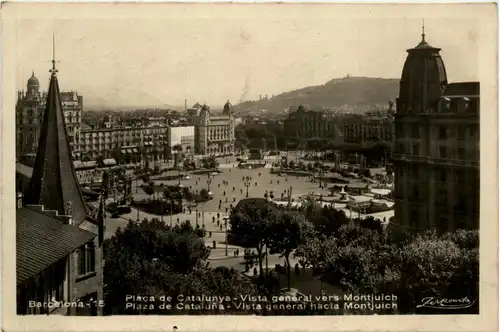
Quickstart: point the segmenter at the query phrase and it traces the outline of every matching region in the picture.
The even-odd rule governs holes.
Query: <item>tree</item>
[[[195,232],[188,221],[172,228],[154,218],[152,221],[145,220],[140,223],[131,222],[123,229],[118,229],[115,235],[104,242],[104,256],[106,267],[104,271],[104,280],[107,285],[106,305],[114,308],[113,313],[138,314],[166,314],[157,307],[160,303],[156,303],[156,309],[151,311],[131,310],[125,308],[125,294],[138,294],[157,297],[161,295],[171,296],[173,310],[169,314],[182,314],[183,311],[176,310],[177,296],[181,294],[185,297],[204,296],[228,296],[232,299],[241,294],[257,295],[255,287],[234,270],[223,267],[212,269],[205,264],[209,252],[205,245],[203,240],[196,236]],[[208,304],[195,300],[189,304],[198,305]],[[198,314],[215,313],[209,310],[200,310]],[[223,312],[230,312],[235,310],[227,307]]]
[[[280,257],[284,257],[286,263],[287,279],[287,286],[290,290],[290,278],[291,268],[289,259],[292,252],[301,244],[306,242],[306,239],[310,238],[314,231],[312,224],[306,221],[302,215],[295,213],[286,212],[284,213],[280,213],[276,215],[276,219],[270,223],[270,233],[273,234],[269,239],[270,254],[279,253]]]
[[[209,197],[209,193],[207,189],[206,188],[202,188],[200,191],[200,195],[202,199],[208,199]]]
[[[146,194],[147,195],[151,197],[155,194],[154,184],[152,185],[148,183],[148,184],[143,185],[142,188],[143,190]]]
[[[309,217],[308,215],[308,220],[313,224],[317,232],[324,235],[328,236],[337,234],[340,227],[347,224],[349,220],[344,211],[338,210],[330,206],[325,206],[319,210],[315,210]]]
[[[231,224],[230,234],[236,238],[245,246],[256,249],[258,256],[260,276],[264,275],[263,274],[262,256],[264,247],[269,241],[270,231],[270,224],[275,217],[275,213],[267,204],[259,205],[255,203],[248,203],[240,207],[238,206],[230,216],[230,226]]]

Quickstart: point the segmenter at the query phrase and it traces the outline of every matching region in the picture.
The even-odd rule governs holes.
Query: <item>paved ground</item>
[[[164,222],[175,224],[188,220],[194,225],[204,225],[208,233],[206,240],[207,246],[213,247],[213,241],[216,241],[216,249],[211,249],[210,262],[211,266],[228,266],[237,269],[243,269],[243,248],[239,248],[240,257],[234,257],[235,246],[227,246],[228,256],[226,256],[225,233],[224,217],[231,204],[236,205],[238,201],[246,197],[246,188],[242,178],[248,176],[252,179],[248,189],[249,197],[264,197],[266,190],[269,192],[273,191],[275,197],[278,198],[289,189],[292,188],[292,197],[297,197],[312,192],[325,196],[329,194],[328,190],[319,188],[319,183],[310,181],[307,177],[281,176],[269,172],[270,163],[266,168],[245,170],[237,168],[236,157],[219,159],[221,174],[211,177],[211,183],[206,175],[195,175],[189,174],[190,180],[181,180],[181,184],[195,190],[206,188],[213,193],[215,199],[201,204],[197,207],[198,213],[194,206],[190,212],[169,216],[161,217],[132,209],[132,212],[115,219],[107,218],[106,237],[111,237],[119,227],[125,227],[129,219],[133,221],[154,218],[163,219]],[[142,181],[133,181],[133,192],[136,199],[148,198],[141,188],[135,188],[136,184],[140,186]],[[276,256],[269,256],[268,261],[270,268],[278,263],[283,265],[283,259]],[[161,181],[155,180],[156,185],[162,183],[172,185],[179,181]],[[394,211],[389,211],[383,214],[389,216]],[[293,259],[292,266],[297,262]]]

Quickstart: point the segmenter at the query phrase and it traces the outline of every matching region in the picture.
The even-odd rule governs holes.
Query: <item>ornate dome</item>
[[[206,117],[210,116],[210,107],[208,105],[204,104],[201,109],[200,116],[202,117]]]
[[[437,101],[441,96],[448,83],[445,66],[440,54],[440,48],[436,48],[429,45],[425,39],[425,34],[422,32],[422,41],[414,48],[407,50],[408,54],[403,69],[400,84],[400,90],[399,99],[397,107],[398,112],[403,112],[420,113],[425,111],[434,107]]]
[[[32,73],[32,76],[28,79],[27,84],[28,87],[32,86],[35,87],[33,86],[39,87],[40,85],[38,80],[34,75],[34,70]]]
[[[225,115],[228,115],[233,113],[233,108],[232,104],[228,100],[224,106],[223,110],[223,114]]]

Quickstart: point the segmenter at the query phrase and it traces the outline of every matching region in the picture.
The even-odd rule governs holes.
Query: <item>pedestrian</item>
[[[219,219],[218,221],[217,219],[217,227],[219,227],[220,223]]]
[[[240,194],[243,194],[243,189],[240,189]]]
[[[233,185],[233,193],[235,191],[235,187]]]
[[[225,201],[227,204],[228,200],[227,197],[226,197]]]
[[[279,180],[277,180],[277,184],[279,184]]]
[[[226,195],[226,191],[224,191],[223,194],[224,197]]]
[[[256,276],[257,274],[257,268],[254,268],[253,271],[253,275]]]
[[[222,232],[222,225],[220,225],[220,229]]]

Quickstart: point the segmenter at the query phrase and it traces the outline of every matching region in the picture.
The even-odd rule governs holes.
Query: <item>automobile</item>
[[[130,207],[126,205],[122,205],[117,208],[117,212],[114,213],[122,214],[126,214],[131,212],[131,208]]]
[[[115,219],[120,217],[120,213],[118,212],[114,212],[111,216],[111,218]]]

